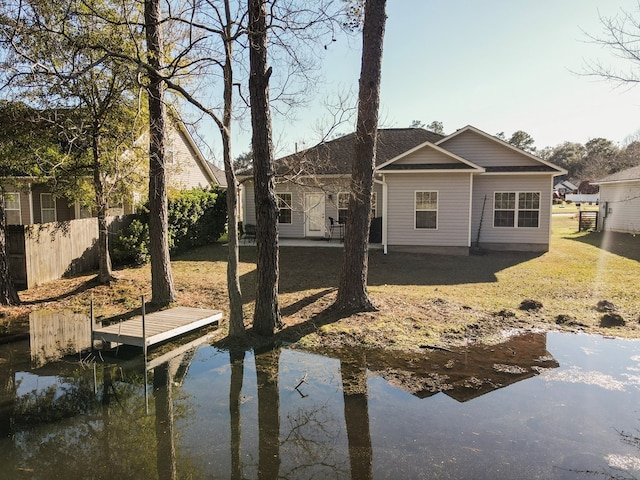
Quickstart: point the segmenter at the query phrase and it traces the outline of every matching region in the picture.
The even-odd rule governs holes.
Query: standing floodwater
[[[555,479],[584,478],[631,478],[640,475],[640,452],[637,448],[640,423],[640,342],[558,333],[528,333],[496,346],[426,351],[413,355],[360,351],[324,351],[323,355],[284,348],[260,351],[222,351],[210,345],[211,337],[193,337],[154,352],[145,366],[138,351],[122,350],[118,357],[75,355],[44,363],[31,349],[41,352],[44,344],[32,341],[0,345],[0,478],[22,479],[277,478],[324,478]]]

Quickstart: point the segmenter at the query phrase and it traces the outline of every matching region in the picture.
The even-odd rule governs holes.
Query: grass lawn
[[[335,298],[342,255],[342,249],[319,246],[315,248],[289,247],[281,248],[280,306],[286,327],[279,335],[283,340],[314,346],[359,345],[412,350],[427,345],[452,345],[471,340],[496,341],[503,330],[517,328],[560,328],[640,338],[640,236],[577,232],[577,218],[554,216],[551,248],[547,254],[496,252],[466,257],[370,251],[369,292],[379,311],[341,318],[329,308]],[[6,328],[19,323],[15,317],[39,308],[66,309],[88,312],[90,299],[94,297],[96,314],[106,319],[128,314],[140,306],[140,294],[151,295],[149,266],[116,271],[119,280],[108,286],[93,286],[90,276],[62,279],[21,293],[22,307],[1,308]],[[226,248],[222,243],[193,250],[171,262],[180,305],[227,309],[226,278]],[[249,325],[252,314],[255,284],[255,246],[241,247],[241,283],[245,299],[245,316]],[[599,300],[606,300],[616,305],[616,311],[626,322],[625,326],[609,328],[599,326],[603,313],[595,309]],[[539,311],[519,310],[521,301],[531,298],[543,303]],[[555,323],[560,314],[567,322],[560,326]]]

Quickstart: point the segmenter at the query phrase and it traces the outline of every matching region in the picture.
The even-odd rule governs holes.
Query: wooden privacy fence
[[[98,265],[98,229],[97,218],[88,218],[61,222],[27,225],[12,225],[7,227],[7,251],[10,272],[17,288],[30,288],[48,281],[96,269]],[[130,215],[120,217],[108,217],[110,240],[132,220]]]

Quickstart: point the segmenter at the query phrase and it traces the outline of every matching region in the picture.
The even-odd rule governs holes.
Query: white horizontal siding
[[[204,167],[197,158],[197,154],[190,145],[182,132],[171,128],[169,141],[172,142],[173,150],[173,162],[168,164],[167,170],[168,182],[170,187],[181,190],[196,188],[205,188],[210,186],[210,181],[204,169]]]
[[[612,231],[634,233],[640,233],[640,182],[627,182],[616,184],[606,184],[600,185],[600,201],[603,208],[607,208],[606,216],[600,221],[604,223],[604,229]]]
[[[479,225],[482,219],[482,228],[480,234],[480,243],[491,243],[508,244],[512,243],[525,244],[549,244],[551,212],[552,188],[552,178],[548,175],[495,175],[485,174],[476,176],[474,180],[473,209],[471,233],[473,243],[477,241]],[[494,192],[541,192],[539,228],[493,227],[494,197]],[[483,214],[483,202],[485,206]]]
[[[329,217],[337,218],[337,196],[339,192],[349,192],[349,178],[330,178],[322,181],[310,179],[303,184],[301,179],[295,183],[286,181],[276,184],[276,193],[292,193],[292,224],[278,224],[279,237],[288,238],[305,238],[305,227],[306,217],[304,199],[305,193],[325,192],[325,224],[327,233],[329,229]],[[243,182],[243,211],[245,223],[256,223],[254,190],[253,181]],[[379,201],[378,214],[381,215],[381,189],[378,195]]]
[[[419,174],[390,174],[385,176],[388,186],[388,209],[387,238],[389,246],[398,245],[427,246],[469,246],[469,215],[470,173],[453,174],[449,173],[421,173]],[[438,191],[437,229],[415,229],[415,195],[415,191]]]
[[[471,131],[467,131],[462,133],[439,145],[443,148],[483,167],[506,166],[529,166],[540,165],[540,162],[497,142]]]

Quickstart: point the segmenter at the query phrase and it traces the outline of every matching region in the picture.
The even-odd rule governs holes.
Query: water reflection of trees
[[[0,457],[4,473],[14,478],[51,478],[63,475],[65,479],[104,478],[149,478],[172,479],[178,478],[178,458],[176,446],[175,418],[185,412],[179,407],[173,394],[177,369],[175,362],[161,364],[151,371],[154,396],[151,413],[147,414],[145,377],[138,362],[134,368],[123,368],[117,365],[68,363],[49,365],[32,372],[18,371],[10,375],[15,383],[10,392],[3,392],[2,423],[8,426]],[[183,457],[180,470],[180,476],[199,478],[200,473]],[[33,389],[28,390],[30,384],[36,385]]]

